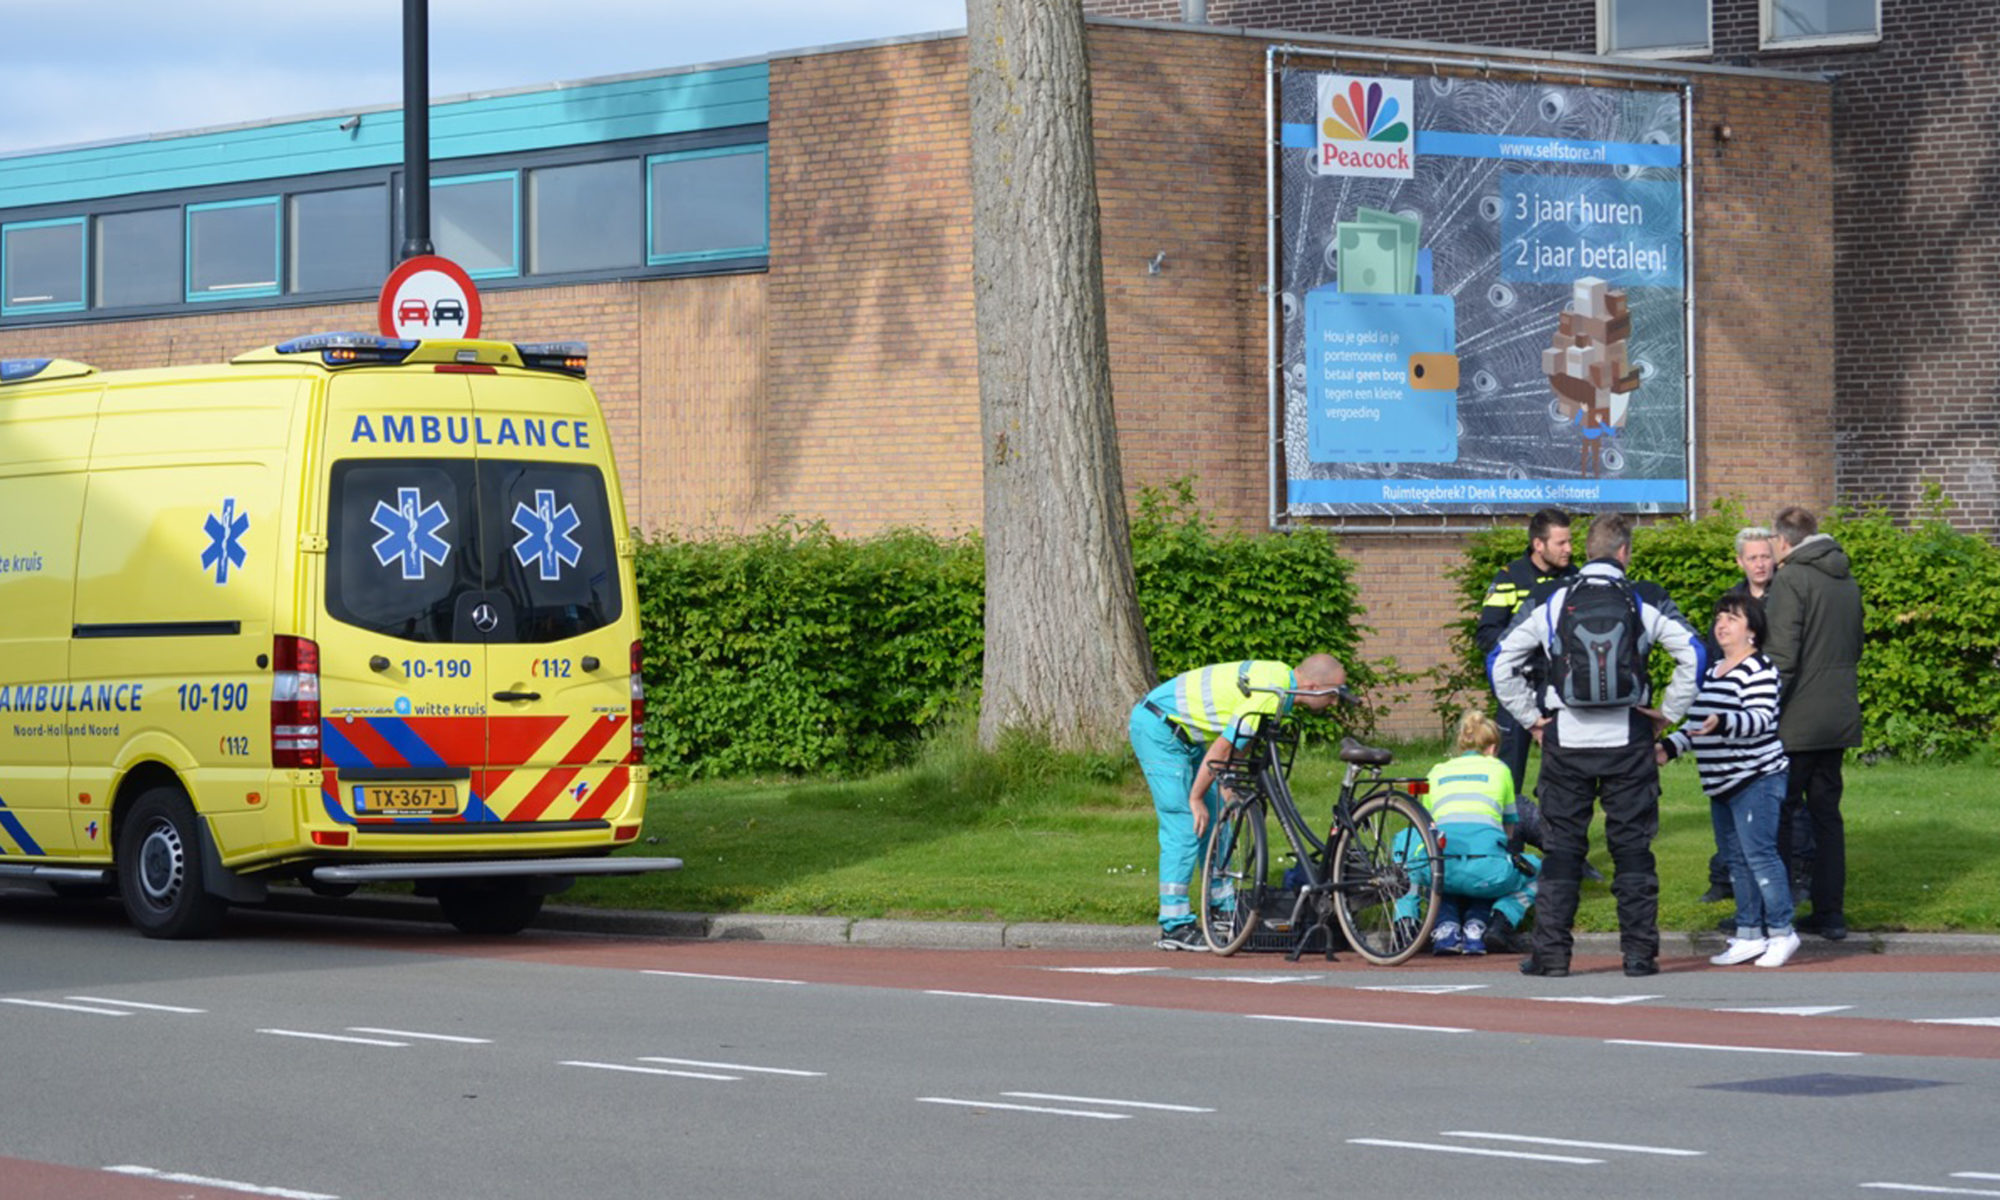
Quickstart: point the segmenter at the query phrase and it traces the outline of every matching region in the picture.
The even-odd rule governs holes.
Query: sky
[[[0,155],[348,109],[401,105],[403,0],[0,0]],[[430,93],[438,98],[760,56],[779,51],[964,28],[966,0],[429,0]]]

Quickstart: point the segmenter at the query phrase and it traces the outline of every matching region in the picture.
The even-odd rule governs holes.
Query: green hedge
[[[1350,684],[1364,692],[1393,669],[1393,663],[1373,664],[1357,660],[1361,638],[1371,630],[1357,620],[1362,613],[1350,562],[1340,554],[1337,540],[1329,533],[1312,529],[1254,535],[1238,531],[1219,531],[1194,502],[1191,480],[1180,480],[1162,489],[1142,489],[1133,523],[1134,568],[1140,602],[1159,676],[1166,678],[1203,665],[1249,658],[1275,659],[1293,663],[1314,652],[1332,653],[1348,666]],[[1366,711],[1355,720],[1359,728],[1371,728],[1376,714]]]
[[[748,536],[642,541],[637,560],[648,706],[646,726],[648,761],[670,774],[692,777],[771,772],[866,773],[903,761],[921,735],[977,692],[982,635],[982,546],[976,537],[939,538],[902,530],[863,540],[836,539],[823,524],[785,522]]]
[[[1984,746],[2000,746],[2000,688],[1994,687],[2000,659],[2000,550],[1983,538],[1954,530],[1943,517],[1944,501],[1934,492],[1925,520],[1902,528],[1885,511],[1834,512],[1822,520],[1822,531],[1837,539],[1851,558],[1868,613],[1859,688],[1864,718],[1864,756],[1959,756]],[[1695,521],[1678,520],[1640,527],[1634,535],[1634,576],[1660,583],[1698,629],[1707,629],[1716,597],[1742,578],[1734,559],[1734,532],[1750,522],[1735,504],[1718,504],[1715,511]],[[1492,704],[1471,634],[1485,588],[1498,568],[1527,550],[1525,527],[1476,534],[1453,575],[1466,616],[1448,629],[1456,652],[1453,669],[1441,673],[1432,692],[1442,716],[1468,703]],[[1573,529],[1579,561],[1582,557],[1587,518]],[[1655,661],[1656,673],[1663,679],[1668,666]]]
[[[669,775],[692,777],[772,772],[862,774],[910,760],[921,738],[977,702],[983,637],[983,544],[975,534],[944,538],[903,530],[865,539],[837,539],[824,525],[786,522],[748,536],[642,540],[637,563],[648,700],[648,760]],[[1132,532],[1140,604],[1161,675],[1240,657],[1297,658],[1320,649],[1343,658],[1360,687],[1394,669],[1354,661],[1362,633],[1351,570],[1332,537],[1315,531],[1265,537],[1218,531],[1194,504],[1190,482],[1142,491]],[[1363,712],[1355,725],[1369,728],[1373,714]]]

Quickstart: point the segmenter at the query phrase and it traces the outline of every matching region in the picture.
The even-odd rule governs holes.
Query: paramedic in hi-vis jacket
[[[1614,873],[1611,885],[1619,918],[1625,974],[1635,977],[1656,974],[1658,881],[1651,844],[1658,827],[1658,774],[1653,752],[1655,736],[1682,719],[1693,699],[1704,656],[1698,634],[1657,584],[1631,583],[1637,629],[1636,660],[1640,677],[1634,702],[1621,707],[1578,707],[1564,702],[1557,636],[1568,597],[1596,575],[1623,582],[1631,554],[1631,519],[1622,514],[1607,514],[1592,521],[1586,540],[1587,562],[1578,575],[1520,613],[1502,636],[1490,671],[1499,701],[1541,744],[1543,759],[1539,785],[1545,831],[1532,950],[1520,967],[1526,975],[1567,976],[1581,869],[1594,802],[1602,804]],[[1670,652],[1676,665],[1661,704],[1652,708],[1643,665],[1655,644]],[[1531,655],[1547,652],[1553,665],[1538,697],[1519,671]]]

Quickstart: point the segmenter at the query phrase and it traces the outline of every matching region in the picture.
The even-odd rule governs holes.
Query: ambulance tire
[[[120,822],[117,844],[118,889],[129,920],[147,938],[188,939],[207,937],[218,929],[229,904],[204,890],[198,823],[190,801],[173,786],[155,786],[141,793]]]
[[[437,897],[443,916],[461,932],[473,935],[510,935],[519,932],[531,923],[540,912],[545,898],[543,894],[531,890],[523,879],[454,881],[442,887]]]

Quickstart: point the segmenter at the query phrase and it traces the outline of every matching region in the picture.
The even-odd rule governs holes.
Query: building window
[[[642,261],[642,174],[636,158],[532,170],[529,177],[529,270],[538,275],[638,266]]]
[[[183,299],[183,216],[178,207],[102,215],[94,220],[94,306],[104,308],[176,304]]]
[[[1711,45],[1711,8],[1709,0],[1599,0],[1600,52],[1612,54],[1662,55],[1708,53]]]
[[[279,205],[276,196],[187,206],[187,301],[196,301],[278,295],[279,241]]]
[[[289,255],[288,291],[299,293],[379,289],[389,270],[388,252],[390,239],[388,189],[382,185],[294,194],[289,201]]]
[[[647,160],[648,203],[647,222],[647,264],[656,265],[768,254],[768,231],[766,146],[757,144],[650,156]]]
[[[510,171],[432,180],[431,211],[434,252],[461,265],[473,279],[513,276],[521,274],[519,248],[519,172]]]
[[[109,319],[195,307],[252,309],[299,298],[350,299],[377,289],[395,260],[401,238],[402,173],[383,167],[104,198],[98,207],[40,206],[0,210],[0,326],[44,321],[49,313],[78,312]],[[589,146],[525,156],[489,156],[438,165],[463,172],[431,181],[430,236],[437,254],[453,259],[487,287],[626,276],[660,277],[764,268],[769,255],[768,153],[761,140],[715,145],[711,134],[706,149],[679,149],[694,140],[673,135],[637,145]],[[762,129],[748,126],[725,136],[758,137]]]
[[[70,311],[84,308],[84,217],[76,217],[0,225],[0,313],[17,314]]]
[[[1767,47],[1877,41],[1880,37],[1880,0],[1763,0],[1763,45]]]

